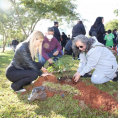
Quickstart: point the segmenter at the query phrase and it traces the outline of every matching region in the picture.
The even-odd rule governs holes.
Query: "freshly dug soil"
[[[28,93],[26,92],[31,92],[31,90],[35,87],[42,86],[43,82],[46,81],[53,82],[54,83],[58,83],[58,81],[56,77],[52,75],[50,75],[43,77],[39,77],[33,84],[25,87],[25,88],[27,91],[22,93],[22,95]],[[53,97],[54,96],[54,92],[48,91],[46,89],[47,97]]]
[[[81,95],[74,96],[73,99],[79,99],[77,100],[82,101],[87,105],[91,107],[89,108],[99,109],[97,110],[102,109],[104,111],[115,111],[113,110],[118,109],[118,101],[115,99],[110,95],[106,92],[104,92],[100,90],[96,87],[93,85],[87,85],[83,82],[81,80],[77,83],[73,82],[73,78],[72,80],[71,78],[72,81],[66,81],[68,80],[63,78],[62,81],[58,81],[56,77],[54,76],[49,75],[49,76],[44,77],[40,77],[33,85],[34,86],[26,87],[27,92],[28,91],[31,91],[33,87],[43,86],[42,85],[42,84],[44,81],[48,81],[56,83],[64,84],[68,84],[75,87],[80,91]],[[47,96],[48,97],[53,97],[55,93],[53,92],[51,92],[46,90]],[[79,102],[78,105],[80,104]]]
[[[76,84],[76,87],[80,90],[81,94],[81,96],[74,96],[73,98],[75,99],[82,100],[84,101],[86,105],[90,105],[91,108],[100,109],[104,110],[105,111],[115,111],[113,110],[118,109],[118,101],[116,100],[110,95],[106,92],[104,92],[100,90],[96,87],[93,85],[87,85],[83,82],[80,82]]]

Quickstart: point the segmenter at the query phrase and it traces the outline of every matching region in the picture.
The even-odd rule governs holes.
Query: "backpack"
[[[93,27],[92,26],[89,32],[90,37],[91,36],[95,36],[96,38],[100,35],[99,31],[102,25],[101,26],[97,28]]]
[[[95,36],[97,39],[97,33],[96,28],[91,27],[90,31],[89,32],[90,37],[91,36]]]

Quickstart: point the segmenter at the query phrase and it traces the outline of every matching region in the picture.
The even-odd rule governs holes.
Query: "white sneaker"
[[[34,84],[35,81],[33,81],[32,80],[31,85]]]
[[[25,92],[27,90],[25,89],[21,89],[17,91],[14,92]],[[9,87],[13,90],[14,90],[11,86]]]
[[[25,89],[21,89],[18,91],[14,91],[17,92],[25,92],[27,90]]]

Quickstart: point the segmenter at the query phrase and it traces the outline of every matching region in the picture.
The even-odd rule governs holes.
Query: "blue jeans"
[[[53,50],[51,53],[47,53],[47,54],[51,59],[53,56],[53,61],[57,61],[59,57],[60,59],[62,57],[63,53],[63,52],[62,50],[62,55],[59,53],[59,54],[55,56],[54,57],[53,53],[58,50],[57,49]],[[47,63],[46,62],[45,58],[42,56],[38,54],[38,61],[43,64]]]

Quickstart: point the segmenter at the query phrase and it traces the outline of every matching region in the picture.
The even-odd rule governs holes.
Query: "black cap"
[[[54,28],[50,27],[49,26],[48,31],[53,31],[54,33]]]
[[[58,24],[58,22],[54,22],[54,25]]]

